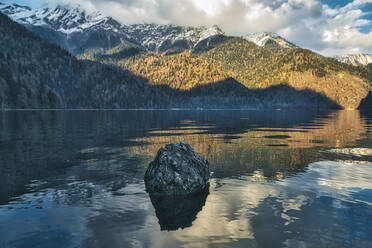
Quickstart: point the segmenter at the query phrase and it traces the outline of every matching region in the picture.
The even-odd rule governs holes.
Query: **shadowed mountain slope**
[[[149,107],[157,104],[161,105],[165,98],[154,87],[150,87],[144,78],[138,77],[127,71],[111,66],[89,61],[79,61],[61,48],[46,41],[10,20],[7,16],[0,14],[0,63],[0,103],[3,108],[86,108]]]

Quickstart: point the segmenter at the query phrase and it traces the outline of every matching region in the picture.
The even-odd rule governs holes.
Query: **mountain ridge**
[[[287,85],[281,85],[261,90],[249,89],[234,79],[226,77],[219,81],[203,85],[199,84],[188,90],[176,89],[164,84],[156,85],[150,85],[148,79],[134,74],[126,69],[122,69],[114,65],[107,65],[93,61],[79,60],[66,51],[29,31],[23,26],[14,22],[8,17],[0,13],[0,76],[0,103],[2,109],[100,109],[177,108],[220,108],[256,109],[269,108],[339,108],[340,106],[325,96],[310,90],[296,90]],[[169,58],[173,56],[162,56]]]
[[[98,47],[107,50],[111,49],[126,41],[132,42],[146,50],[159,53],[170,54],[182,52],[186,50],[198,50],[197,46],[201,42],[215,36],[230,37],[217,26],[213,26],[209,27],[205,26],[192,27],[173,25],[174,24],[163,25],[150,23],[134,24],[123,24],[111,17],[103,15],[100,11],[94,10],[86,11],[78,4],[55,5],[54,7],[44,7],[33,9],[28,6],[16,4],[5,4],[0,2],[0,12],[6,14],[13,20],[25,26],[32,31],[67,50],[74,55],[82,54],[90,50],[96,51]],[[266,47],[274,44],[280,47],[289,49],[298,48],[298,46],[275,33],[269,32],[252,32],[241,37],[262,47]],[[355,66],[365,66],[372,62],[372,55],[368,54],[338,55],[333,58],[341,62]],[[98,40],[97,44],[91,44],[94,39]]]
[[[13,20],[27,27],[32,31],[64,48],[75,55],[83,53],[90,49],[103,48],[108,50],[118,45],[124,41],[134,42],[141,46],[146,50],[161,53],[170,53],[181,52],[187,50],[200,50],[199,44],[215,37],[228,37],[218,26],[210,26],[188,27],[169,24],[170,25],[148,24],[132,24],[130,25],[122,24],[111,17],[105,16],[98,11],[93,11],[89,12],[80,9],[77,5],[72,6],[68,5],[64,6],[58,5],[53,8],[46,7],[37,9],[31,9],[30,7],[17,5],[4,5],[2,8],[0,5],[0,12],[6,14]],[[249,39],[259,45],[266,45],[269,43],[276,43],[280,46],[287,48],[297,47],[295,45],[276,34],[262,32],[264,33],[257,33],[247,34],[245,38]],[[102,40],[99,45],[88,45],[90,38],[89,32],[93,37],[100,36]],[[57,39],[50,38],[52,35],[60,37]],[[88,35],[82,35],[83,32],[88,33]],[[205,49],[209,49],[208,45]]]

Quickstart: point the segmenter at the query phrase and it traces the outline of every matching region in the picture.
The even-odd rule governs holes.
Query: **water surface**
[[[0,112],[0,247],[227,247],[372,247],[372,157],[329,152],[330,149],[347,148],[372,148],[371,127],[372,115],[357,111],[313,112],[303,111],[22,111]],[[143,179],[144,172],[160,147],[183,140],[189,143],[198,152],[210,160],[212,176],[209,192],[196,197],[181,199],[151,199],[145,190]]]

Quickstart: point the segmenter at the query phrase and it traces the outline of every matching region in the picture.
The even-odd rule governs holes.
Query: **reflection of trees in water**
[[[28,192],[30,180],[36,180],[58,176],[67,172],[67,169],[80,164],[80,169],[75,169],[73,177],[77,180],[88,180],[96,183],[113,184],[108,187],[119,188],[115,184],[124,178],[117,178],[124,174],[133,176],[133,171],[139,163],[138,159],[132,158],[127,152],[125,146],[135,145],[126,141],[127,129],[132,128],[125,120],[126,116],[103,112],[64,112],[42,111],[30,112],[6,112],[0,113],[1,120],[0,129],[0,203],[6,203],[10,197]],[[98,145],[98,149],[88,149]],[[110,146],[116,148],[110,150]],[[133,166],[127,166],[128,162]]]
[[[299,111],[293,112],[277,111],[136,111],[92,112],[88,111],[56,112],[34,111],[36,112],[1,112],[0,132],[0,202],[6,203],[10,197],[27,192],[30,181],[59,175],[76,164],[86,167],[78,177],[97,182],[119,181],[115,175],[132,174],[133,167],[146,166],[156,153],[160,146],[182,140],[187,141],[200,153],[211,161],[215,172],[221,176],[243,172],[262,170],[266,177],[281,173],[301,171],[306,163],[313,161],[316,154],[312,147],[335,147],[353,144],[366,131],[357,111],[340,111],[328,118],[328,114],[318,115],[313,112]],[[140,174],[141,168],[136,168],[135,177],[141,178]],[[102,174],[109,175],[100,181]],[[269,145],[287,145],[287,147],[273,146]],[[121,187],[113,185],[113,189]],[[133,156],[138,157],[133,162]]]
[[[169,143],[175,143],[181,140],[188,142],[195,150],[208,158],[212,164],[212,168],[217,174],[214,176],[222,176],[232,174],[238,174],[244,172],[251,172],[262,169],[265,176],[274,176],[278,173],[289,173],[303,171],[306,165],[316,160],[318,156],[316,149],[320,147],[336,147],[351,146],[355,145],[357,140],[366,132],[365,124],[360,118],[358,111],[340,111],[328,117],[325,117],[314,120],[308,123],[298,123],[292,128],[280,128],[256,127],[240,130],[243,132],[235,135],[227,135],[223,132],[218,133],[218,129],[214,130],[213,127],[201,126],[191,126],[189,122],[180,128],[173,130],[156,130],[149,133],[147,137],[135,139],[136,142],[142,142],[148,144],[144,146],[135,146],[130,149],[136,154],[145,154],[150,157],[154,155],[159,148]]]
[[[26,190],[25,184],[29,183],[30,179],[38,178],[39,175],[48,176],[58,173],[69,164],[60,157],[68,151],[70,147],[64,147],[64,139],[54,139],[55,135],[60,131],[63,124],[61,116],[52,112],[47,115],[31,112],[14,112],[8,113],[6,112],[1,114],[0,131],[0,174],[1,178],[0,183],[0,203],[4,202],[10,197]]]

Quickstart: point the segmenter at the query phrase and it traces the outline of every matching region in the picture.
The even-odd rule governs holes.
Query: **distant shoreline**
[[[150,109],[111,109],[97,108],[91,109],[87,108],[87,109],[83,108],[75,109],[71,108],[65,109],[34,109],[30,108],[22,109],[17,108],[15,109],[0,109],[0,112],[25,112],[40,111],[51,112],[64,111],[68,112],[77,111],[277,111],[310,110],[317,110],[321,111],[332,110],[345,110],[343,109],[322,108],[316,109],[318,108],[300,107],[295,107],[293,108],[263,108],[265,109],[257,108],[244,108],[240,109],[236,108],[228,108],[224,109],[208,108],[197,109],[193,108],[172,108],[166,109],[168,108]]]

